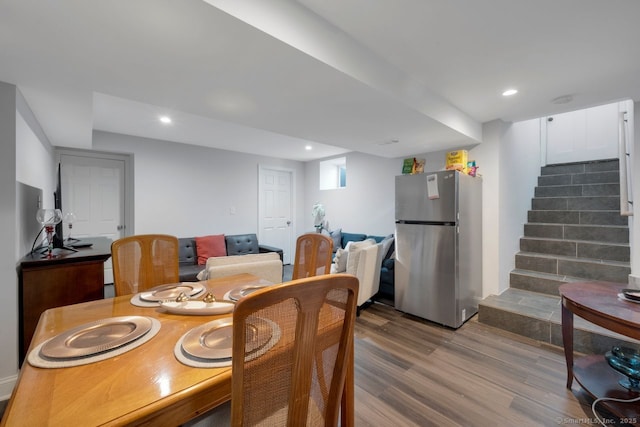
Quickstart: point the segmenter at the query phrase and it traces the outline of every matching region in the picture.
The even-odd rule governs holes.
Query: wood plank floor
[[[566,368],[562,349],[493,328],[479,323],[473,318],[456,331],[399,312],[387,305],[376,303],[362,311],[356,323],[355,358],[356,426],[512,426],[599,425],[590,409],[591,400],[574,381],[574,390],[566,390]],[[600,418],[605,417],[608,425],[624,425],[610,414],[599,412]]]

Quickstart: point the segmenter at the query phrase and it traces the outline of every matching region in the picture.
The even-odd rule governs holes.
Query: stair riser
[[[627,217],[621,216],[618,211],[589,211],[585,212],[571,211],[534,211],[528,211],[528,223],[535,223],[568,224],[597,225],[605,225],[628,226],[628,221]]]
[[[561,323],[555,319],[548,320],[535,318],[515,312],[494,307],[486,306],[480,303],[478,314],[478,322],[485,324],[556,346],[563,347]],[[586,354],[603,354],[611,350],[612,346],[619,345],[637,346],[633,341],[625,341],[620,338],[603,335],[576,327],[573,332],[573,347],[574,351]]]
[[[535,197],[549,197],[572,196],[615,196],[620,194],[620,189],[619,184],[610,183],[608,184],[569,185],[548,186],[536,187],[534,193]]]
[[[630,268],[626,266],[622,266],[593,262],[550,258],[516,254],[516,259],[515,264],[518,269],[528,270],[560,275],[582,278],[586,280],[601,280],[622,283],[628,283],[628,276],[630,273]]]
[[[532,210],[556,210],[579,211],[597,211],[601,210],[606,211],[620,210],[620,200],[619,196],[601,196],[599,197],[560,197],[538,198],[532,199]]]
[[[629,233],[628,228],[624,227],[593,226],[581,225],[541,224],[525,224],[524,229],[524,233],[525,237],[549,238],[556,239],[575,240],[592,241],[610,243],[618,243],[622,244],[629,243]]]
[[[630,258],[630,251],[628,246],[609,245],[597,243],[566,241],[550,240],[532,239],[522,238],[520,242],[520,249],[525,252],[530,252],[544,254],[603,260],[629,262]]]
[[[541,175],[573,174],[587,173],[592,172],[615,171],[619,170],[619,161],[616,159],[589,163],[582,163],[558,165],[552,165],[541,167]]]
[[[538,179],[538,186],[576,185],[587,184],[615,183],[619,183],[619,173],[616,171],[607,171],[605,172],[588,173],[574,174],[554,175],[540,176]]]
[[[565,281],[542,278],[512,272],[510,275],[510,287],[549,295],[559,295],[558,288],[561,284],[566,283]]]
[[[549,343],[551,338],[550,322],[547,320],[543,320],[516,313],[498,308],[485,306],[480,302],[478,313],[478,322],[485,324],[520,335],[544,342]]]

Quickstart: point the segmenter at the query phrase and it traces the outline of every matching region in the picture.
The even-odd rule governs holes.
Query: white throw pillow
[[[367,239],[360,242],[352,242],[348,247],[347,254],[348,252],[346,271],[351,274],[355,274],[356,269],[359,261],[360,255],[361,250],[365,248],[370,246],[375,245],[375,240],[371,239]]]
[[[348,250],[352,242],[348,242],[344,249],[340,248],[336,251],[333,260],[331,267],[331,273],[343,273],[346,271],[346,267],[348,256]]]
[[[345,272],[347,267],[348,252],[346,249],[338,248],[334,260],[333,266],[335,266],[335,272],[340,273]]]

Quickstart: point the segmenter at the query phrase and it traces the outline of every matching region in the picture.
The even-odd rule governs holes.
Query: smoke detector
[[[554,98],[551,102],[554,104],[566,104],[572,101],[573,100],[573,96],[571,95],[565,95]]]

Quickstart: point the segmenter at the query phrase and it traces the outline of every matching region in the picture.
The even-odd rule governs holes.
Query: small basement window
[[[320,182],[320,190],[325,190],[342,188],[346,188],[346,157],[341,157],[319,162]]]

